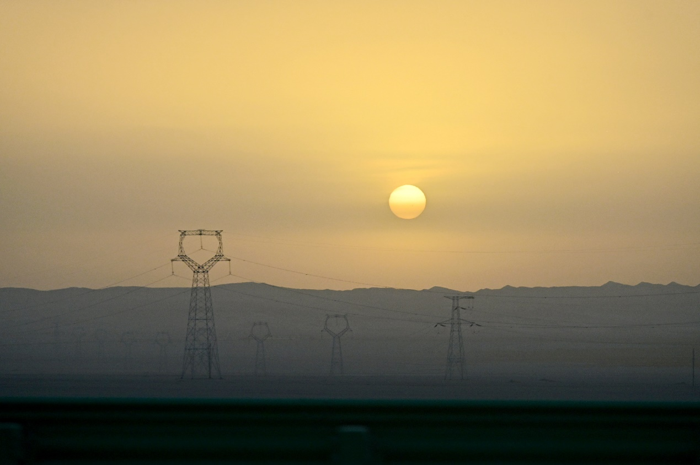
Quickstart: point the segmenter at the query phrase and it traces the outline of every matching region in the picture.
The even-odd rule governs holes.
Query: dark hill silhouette
[[[273,336],[267,342],[268,370],[273,373],[325,374],[328,369],[331,340],[322,330],[325,314],[347,314],[352,331],[343,338],[346,371],[356,374],[412,374],[440,376],[444,369],[449,326],[434,326],[450,317],[450,301],[443,297],[449,294],[474,294],[474,310],[465,311],[463,317],[482,325],[463,328],[468,366],[485,369],[510,364],[559,364],[567,366],[677,366],[688,363],[687,354],[700,335],[700,286],[668,285],[641,283],[633,286],[610,282],[598,287],[507,287],[466,292],[438,287],[422,290],[383,288],[360,288],[346,291],[294,289],[255,283],[223,284],[212,288],[222,371],[229,374],[253,372],[255,343],[248,338],[253,321],[267,321]],[[126,371],[149,372],[159,369],[157,334],[166,331],[173,341],[167,348],[169,371],[178,373],[182,354],[189,299],[189,288],[158,288],[118,287],[97,290],[72,288],[47,291],[13,288],[0,289],[0,312],[5,323],[0,331],[4,353],[0,366],[2,372],[122,372]],[[134,341],[129,352],[123,336],[127,332]]]

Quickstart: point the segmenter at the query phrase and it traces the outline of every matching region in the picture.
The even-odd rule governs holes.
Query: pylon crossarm
[[[338,333],[337,334],[338,338],[339,337],[343,335],[350,330],[348,329],[350,328],[346,328],[344,329]]]
[[[212,257],[208,260],[199,266],[207,271],[209,271],[214,265],[220,261],[229,261],[231,260],[227,258],[222,255],[218,254]]]
[[[252,331],[249,337],[259,342],[263,342],[268,338],[271,336],[269,334],[259,335],[253,334]]]
[[[228,258],[221,256],[216,255],[208,260],[202,264],[197,263],[197,262],[188,256],[180,254],[177,258],[171,260],[171,262],[180,261],[184,263],[193,271],[206,271],[206,272],[210,271],[213,266],[220,261],[231,261]]]
[[[224,230],[209,230],[200,229],[196,230],[179,230],[182,236],[194,236],[198,235],[203,236],[217,236],[221,234]]]
[[[350,326],[346,315],[327,315],[326,320],[324,324],[324,329],[334,336],[336,335],[340,336],[346,332],[350,329]],[[328,328],[328,322],[331,318],[335,318],[336,320],[341,318],[345,320],[345,324],[346,324],[345,328],[340,332],[336,333],[332,331]]]
[[[180,261],[186,264],[192,271],[196,271],[198,269],[199,265],[198,263],[186,255],[179,254],[177,258],[172,259],[171,262],[178,261]]]

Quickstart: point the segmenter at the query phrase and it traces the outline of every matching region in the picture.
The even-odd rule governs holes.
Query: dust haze
[[[67,396],[94,397],[329,398],[674,400],[698,400],[694,384],[694,348],[698,339],[700,286],[640,284],[632,287],[611,282],[600,287],[506,288],[463,292],[438,287],[422,290],[362,288],[347,291],[290,289],[251,282],[211,286],[222,379],[181,379],[190,288],[117,287],[97,290],[81,288],[40,291],[18,288],[0,288],[0,310],[4,318],[0,364],[0,396]],[[473,307],[461,311],[465,358],[465,379],[445,379],[450,322],[451,303],[444,295],[474,295]],[[346,315],[350,330],[341,336],[343,372],[331,374],[332,336],[323,330],[327,315]],[[250,331],[259,322],[267,322],[271,336],[264,341],[265,371],[255,373],[257,344]]]

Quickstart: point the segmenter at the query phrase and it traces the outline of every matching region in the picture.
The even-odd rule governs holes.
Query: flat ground
[[[649,401],[653,402],[700,401],[700,386],[692,386],[692,378],[677,370],[641,369],[592,370],[584,369],[562,371],[539,367],[531,370],[509,370],[507,374],[492,371],[470,373],[462,380],[446,381],[440,376],[275,376],[255,377],[248,375],[230,375],[220,379],[181,379],[176,375],[158,375],[154,374],[132,375],[20,374],[0,375],[0,397],[152,398],[265,399],[275,398],[292,399],[387,399],[440,400],[556,400],[587,401]]]

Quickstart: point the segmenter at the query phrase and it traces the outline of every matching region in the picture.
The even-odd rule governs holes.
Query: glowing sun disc
[[[426,198],[424,193],[418,187],[411,185],[404,185],[395,189],[391,194],[389,198],[389,205],[392,212],[398,217],[404,219],[412,219],[417,217],[424,211],[426,204]]]

